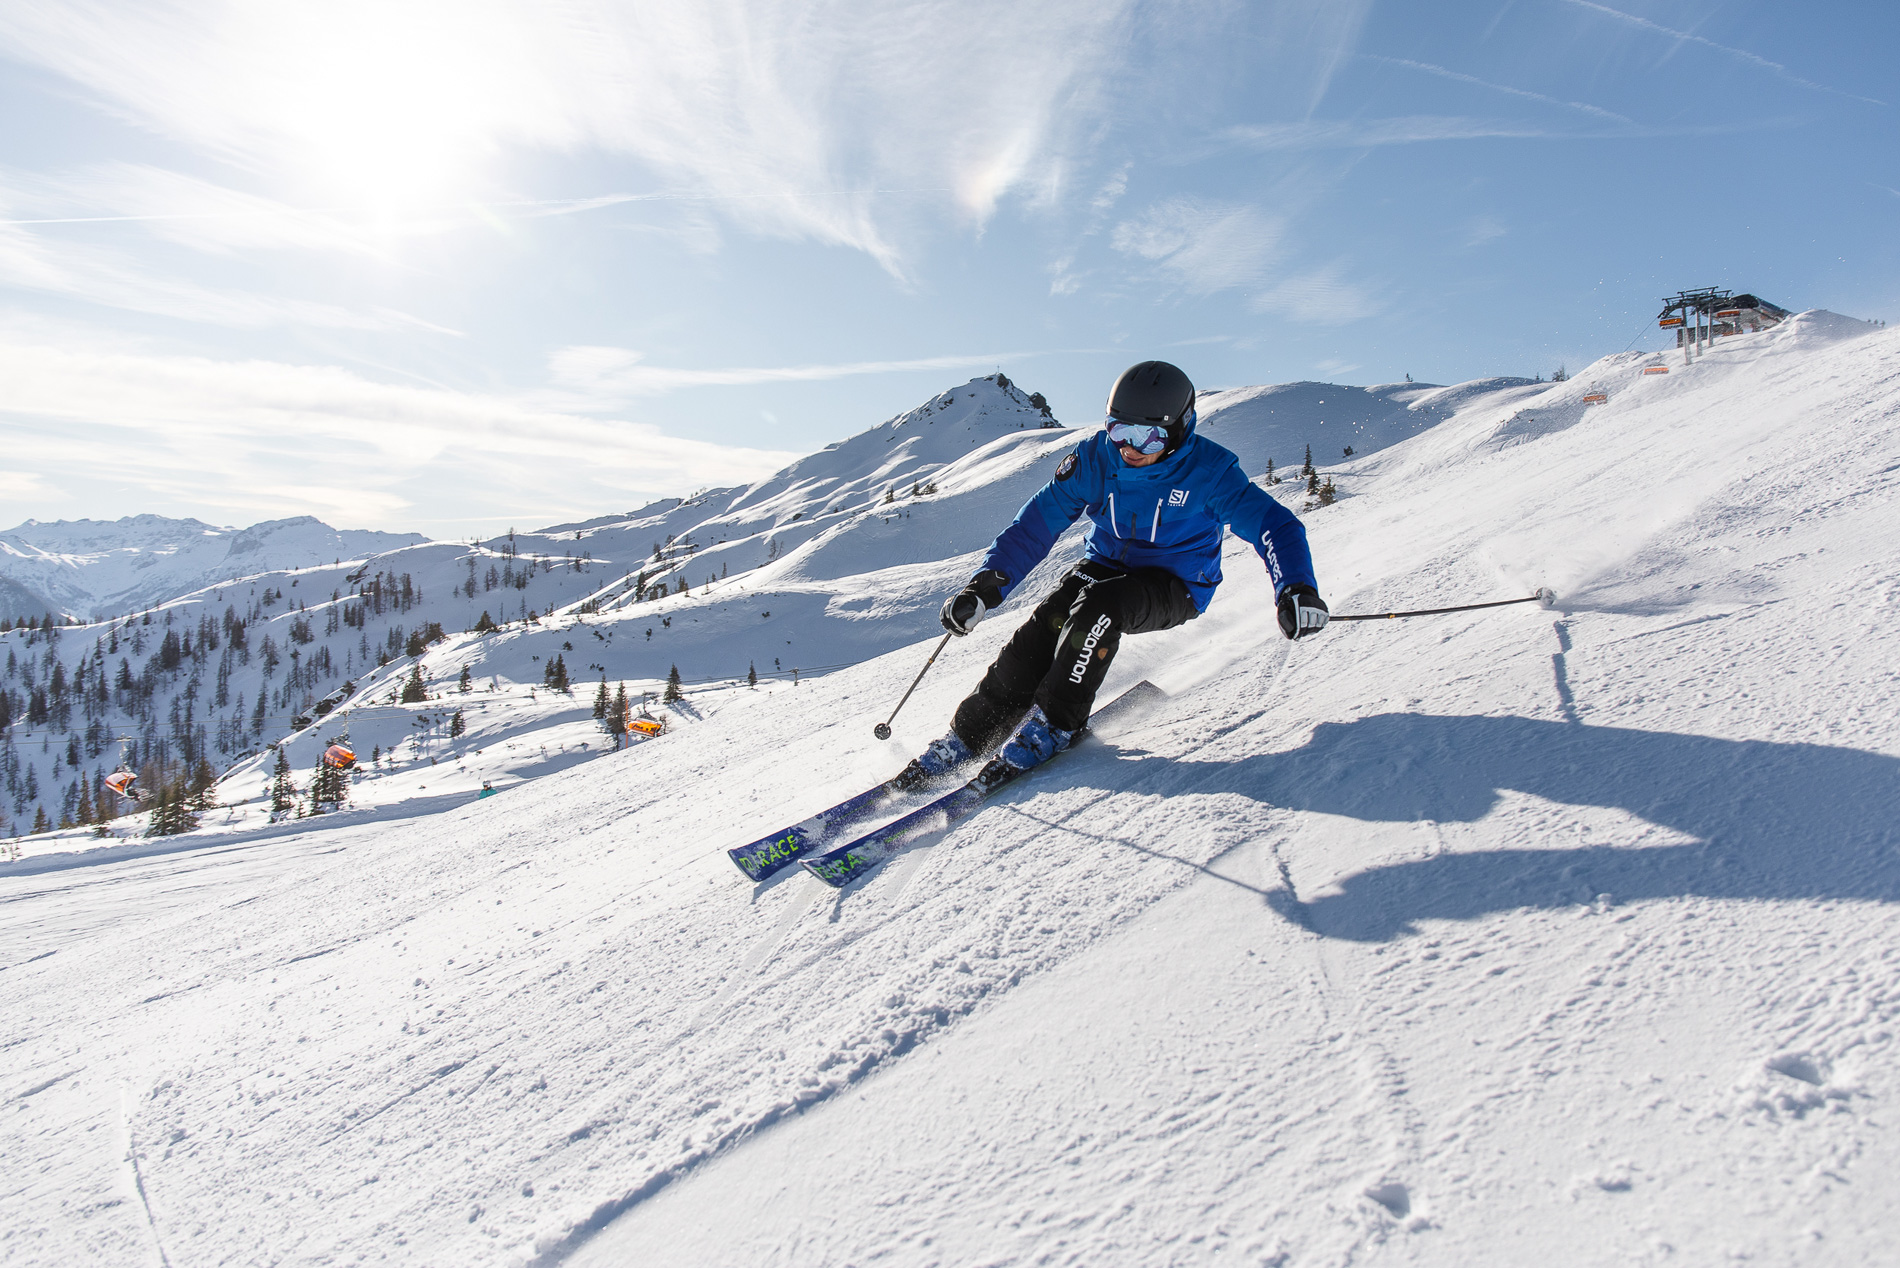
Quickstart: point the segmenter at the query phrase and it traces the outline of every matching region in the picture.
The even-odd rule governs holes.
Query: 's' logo
[[[1186,504],[1189,491],[1181,489],[1170,490],[1168,501],[1168,506],[1182,506]]]

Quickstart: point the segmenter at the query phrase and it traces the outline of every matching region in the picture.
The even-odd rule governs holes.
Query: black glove
[[[1278,624],[1287,639],[1298,639],[1320,631],[1329,621],[1329,611],[1327,605],[1314,588],[1303,584],[1295,584],[1287,587],[1280,593],[1278,601]]]
[[[987,611],[1002,604],[1001,587],[1008,584],[1009,578],[994,569],[977,573],[964,588],[945,603],[940,614],[941,623],[946,630],[958,635],[967,635],[982,620]]]

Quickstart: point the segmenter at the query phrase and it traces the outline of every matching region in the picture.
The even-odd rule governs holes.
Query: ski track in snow
[[[1291,648],[1274,635],[1267,586],[1249,549],[1230,540],[1221,598],[1184,629],[1127,641],[1106,693],[1148,676],[1172,696],[1140,731],[1077,752],[837,894],[801,876],[749,887],[723,850],[881,777],[935,732],[1014,622],[1001,617],[945,652],[883,745],[869,739],[871,703],[895,700],[921,664],[922,644],[802,685],[726,693],[664,740],[557,772],[477,805],[0,876],[9,932],[0,981],[8,1075],[0,1260],[10,1263],[420,1263],[1077,1264],[1866,1263],[1892,1257],[1900,1152],[1888,1123],[1900,983],[1899,710],[1900,337],[1845,334],[1816,315],[1644,380],[1641,357],[1610,358],[1566,384],[1469,394],[1452,420],[1338,469],[1342,502],[1307,518],[1335,611],[1450,605],[1556,587],[1558,606],[1340,626]],[[1610,405],[1560,411],[1614,373]]]

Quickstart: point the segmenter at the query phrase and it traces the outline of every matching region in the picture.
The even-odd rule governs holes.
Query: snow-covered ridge
[[[328,562],[363,558],[427,539],[423,535],[335,529],[310,516],[258,523],[247,528],[215,527],[193,519],[181,520],[146,514],[108,522],[86,520],[43,523],[31,520],[0,534],[0,577],[31,593],[37,604],[20,608],[0,607],[0,616],[41,618],[47,611],[88,620],[127,615],[207,585]]]

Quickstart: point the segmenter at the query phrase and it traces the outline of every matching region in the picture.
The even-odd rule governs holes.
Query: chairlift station
[[[1685,350],[1685,365],[1717,338],[1744,333],[1755,333],[1777,324],[1791,315],[1789,311],[1751,294],[1737,294],[1718,288],[1707,287],[1681,291],[1662,300],[1664,306],[1658,317],[1658,326],[1676,331],[1677,346]]]

